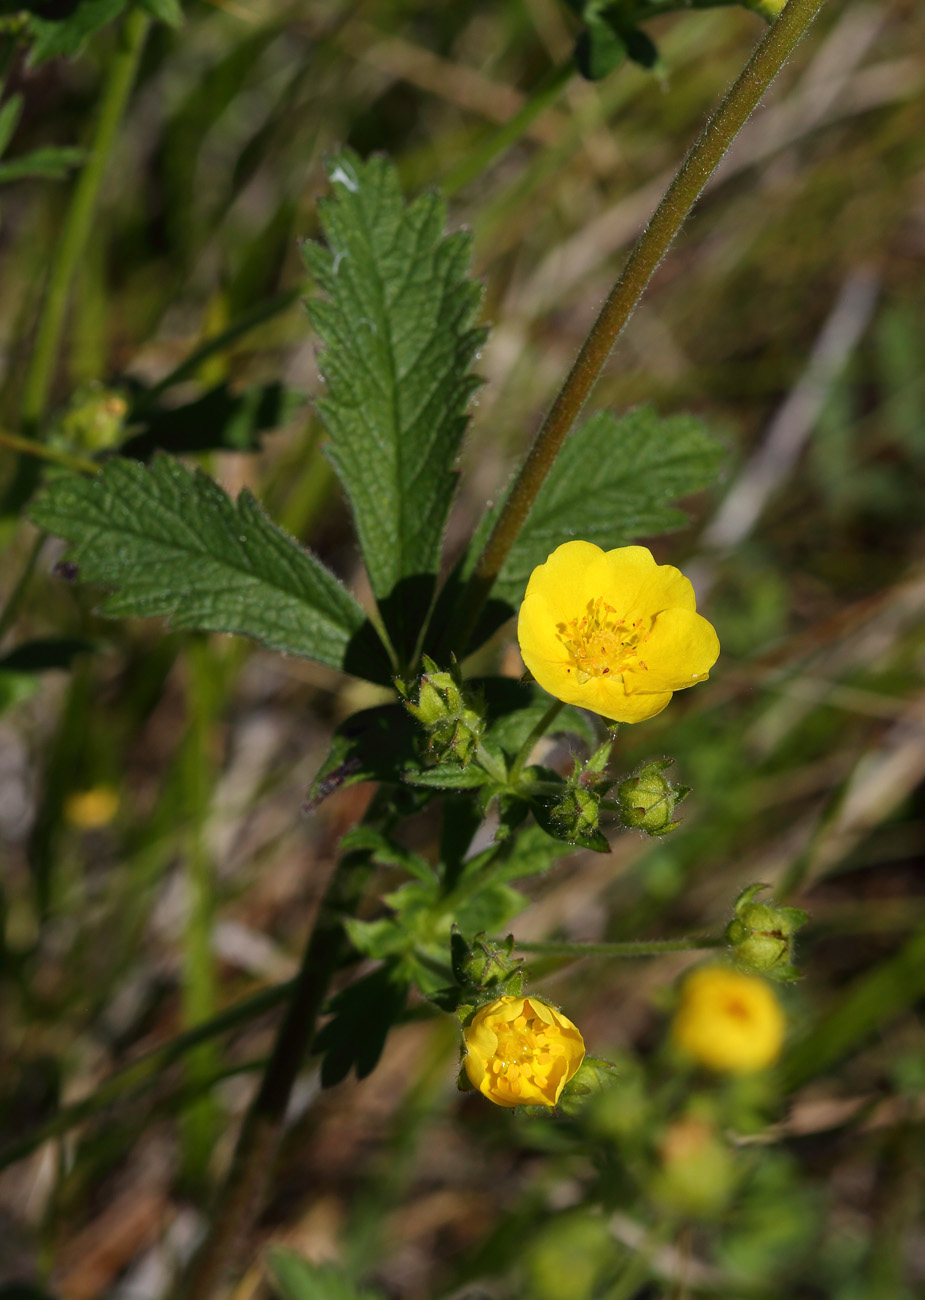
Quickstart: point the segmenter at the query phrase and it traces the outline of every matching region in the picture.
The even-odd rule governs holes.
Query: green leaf
[[[0,163],[0,184],[26,178],[61,179],[86,160],[86,152],[80,149],[67,147],[47,147],[35,150],[29,154]]]
[[[314,1265],[289,1249],[274,1246],[266,1253],[275,1289],[282,1300],[380,1300],[378,1293],[358,1288],[348,1276],[333,1265]]]
[[[333,998],[328,1009],[333,1016],[320,1030],[315,1040],[315,1050],[324,1054],[321,1071],[322,1087],[329,1087],[341,1082],[354,1066],[358,1078],[362,1079],[371,1073],[379,1059],[390,1027],[400,1016],[407,1000],[408,983],[396,962],[383,965],[345,988]]]
[[[147,11],[154,19],[174,28],[180,27],[184,20],[183,12],[178,0],[139,0],[141,7]]]
[[[551,837],[537,825],[532,825],[505,840],[503,856],[498,860],[496,847],[490,847],[467,861],[462,878],[468,878],[484,869],[488,869],[492,883],[500,883],[540,875],[549,869],[557,858],[568,855],[573,847]]]
[[[487,784],[492,778],[474,762],[464,768],[451,764],[439,765],[432,768],[412,768],[403,772],[403,779],[408,783],[418,787],[442,790],[464,790],[475,789]]]
[[[367,851],[377,865],[399,867],[426,885],[433,885],[436,879],[434,871],[430,864],[419,855],[395,843],[379,831],[371,827],[361,824],[348,832],[340,839],[339,850],[341,854],[363,850]]]
[[[520,603],[532,570],[562,543],[576,537],[609,549],[638,542],[642,538],[679,529],[688,522],[685,513],[669,504],[710,484],[718,476],[725,450],[698,418],[685,414],[662,418],[650,407],[640,407],[617,419],[611,412],[598,412],[566,440],[507,559],[492,594],[513,603]],[[499,503],[481,523],[469,553],[472,568],[503,503]]]
[[[352,944],[357,951],[376,960],[406,952],[412,941],[407,931],[390,918],[382,918],[372,921],[365,921],[355,918],[347,918],[343,925]]]
[[[320,362],[328,393],[318,405],[332,439],[326,449],[350,499],[371,583],[389,629],[401,647],[412,647],[430,600],[431,578],[438,568],[443,535],[456,478],[453,467],[467,422],[466,403],[479,382],[468,369],[486,333],[473,325],[481,294],[481,286],[467,278],[471,239],[465,231],[444,236],[445,202],[430,192],[405,206],[394,167],[382,157],[363,162],[346,150],[333,158],[328,168],[334,196],[318,204],[327,246],[305,244],[304,259],[326,297],[309,303],[309,315],[325,346]]]
[[[148,469],[135,462],[114,457],[95,478],[67,474],[51,480],[31,506],[30,516],[37,525],[72,542],[67,559],[77,564],[80,579],[113,589],[99,611],[108,616],[168,617],[175,628],[239,633],[276,649],[380,680],[388,673],[369,638],[363,611],[335,577],[313,556],[271,522],[253,496],[245,490],[234,503],[215,482],[199,470],[194,475],[176,460],[159,454]]]
[[[127,421],[133,428],[133,436],[120,448],[123,455],[143,460],[149,459],[158,449],[183,454],[216,449],[254,451],[260,447],[260,435],[288,424],[299,405],[305,402],[304,396],[277,383],[254,385],[239,392],[232,392],[227,384],[219,385],[191,403],[173,408],[143,409],[140,427],[131,413]]]
[[[363,710],[346,719],[334,733],[328,757],[313,781],[305,807],[307,811],[313,811],[335,790],[366,781],[398,781],[401,770],[417,761],[415,743],[417,727],[403,706],[398,704],[387,704]]]
[[[32,67],[51,58],[60,56],[73,57],[79,53],[84,43],[98,31],[118,18],[126,7],[128,0],[82,0],[68,16],[61,20],[48,20],[32,15],[29,24],[34,40],[27,62]]]
[[[534,683],[525,684],[515,678],[478,678],[473,684],[481,691],[488,728],[487,737],[490,743],[498,747],[510,758],[515,756],[550,706],[550,696]],[[547,735],[575,734],[592,747],[597,739],[594,726],[586,713],[572,706],[566,706],[560,712]]]

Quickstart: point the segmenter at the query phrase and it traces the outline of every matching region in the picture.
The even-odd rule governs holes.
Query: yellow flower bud
[[[563,1088],[579,1069],[585,1052],[582,1036],[576,1026],[560,1012],[535,997],[504,996],[482,1007],[464,1030],[465,1052],[463,1064],[470,1083],[496,1105],[510,1107],[525,1105],[555,1106]]]
[[[541,687],[565,702],[589,709],[618,722],[639,722],[659,714],[675,692],[705,680],[720,651],[715,629],[695,611],[695,595],[688,579],[672,566],[658,566],[646,547],[628,546],[606,552],[589,542],[574,541],[561,545],[531,575],[519,614],[518,635],[523,661]]]
[[[770,986],[760,978],[719,966],[697,968],[685,979],[673,1025],[673,1039],[685,1053],[699,1063],[719,1071],[748,1072],[762,1069],[774,1062],[780,1054],[786,1027],[784,1014]]]

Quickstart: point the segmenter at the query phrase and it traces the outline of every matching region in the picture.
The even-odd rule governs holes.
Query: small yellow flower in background
[[[786,1029],[785,1017],[772,988],[762,979],[720,966],[695,969],[684,981],[673,1025],[673,1039],[685,1053],[699,1063],[720,1071],[749,1072],[766,1068],[779,1057]]]
[[[525,665],[544,689],[564,702],[589,709],[617,722],[639,722],[655,716],[667,705],[673,692],[705,680],[719,653],[719,641],[711,624],[696,612],[694,591],[688,579],[672,566],[659,566],[646,547],[630,546],[605,552],[591,542],[573,541],[561,545],[532,573],[519,614],[518,637]]]
[[[504,996],[480,1009],[464,1031],[466,1051],[463,1062],[468,1079],[487,1099],[501,1106],[538,1105],[555,1106],[566,1084],[581,1066],[585,1052],[582,1036],[576,1026],[560,1012],[536,998]]]
[[[119,795],[113,787],[106,785],[101,785],[70,795],[65,802],[64,811],[66,820],[75,827],[81,830],[89,830],[98,829],[109,824],[115,816],[119,806]]]

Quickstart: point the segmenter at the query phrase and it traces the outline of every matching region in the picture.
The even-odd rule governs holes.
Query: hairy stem
[[[689,151],[647,227],[639,237],[544,422],[521,469],[462,598],[460,647],[465,647],[498,574],[569,431],[578,416],[616,342],[650,280],[726,151],[822,6],[825,0],[791,0],[770,28]]]
[[[111,59],[101,98],[98,118],[85,165],[77,182],[52,259],[46,293],[33,350],[24,382],[22,405],[23,430],[31,437],[38,436],[57,359],[72,284],[89,238],[100,189],[134,80],[150,21],[143,9],[132,7],[128,13],[119,35],[119,44]]]

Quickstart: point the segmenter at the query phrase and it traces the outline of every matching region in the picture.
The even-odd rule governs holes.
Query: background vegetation
[[[921,1210],[925,1097],[923,844],[925,577],[923,569],[925,160],[925,14],[912,0],[832,0],[735,146],[629,326],[596,393],[596,405],[698,412],[729,445],[723,486],[688,503],[691,525],[653,548],[691,574],[724,648],[711,682],[620,738],[623,766],[670,753],[690,795],[679,831],[665,841],[619,836],[610,855],[570,854],[534,888],[516,937],[606,940],[717,931],[741,886],[760,879],[812,915],[797,956],[805,981],[783,993],[793,1033],[774,1077],[735,1084],[685,1072],[664,1048],[670,986],[690,954],[643,961],[534,959],[532,975],[622,1073],[608,1100],[575,1124],[521,1121],[456,1091],[456,1026],[414,1009],[371,1076],[322,1093],[310,1062],[293,1108],[264,1237],[386,1296],[717,1296],[911,1300],[925,1285]],[[470,225],[491,326],[449,537],[457,552],[523,452],[626,254],[698,126],[745,61],[762,22],[738,7],[688,12],[650,22],[662,59],[654,72],[629,63],[594,85],[574,77],[494,160],[485,146],[571,53],[576,25],[555,0],[435,5],[406,2],[269,5],[223,0],[150,26],[77,274],[51,394],[48,445],[74,457],[95,451],[128,406],[140,440],[192,454],[232,492],[245,486],[362,595],[358,552],[308,397],[320,390],[297,241],[316,235],[324,156],[340,143],[393,158],[408,192],[446,183],[453,226]],[[383,696],[331,670],[234,642],[103,620],[19,513],[38,476],[3,449],[4,463],[0,757],[2,892],[0,1279],[65,1299],[166,1297],[221,1175],[338,840],[367,806],[370,786],[339,791],[309,817],[299,813],[337,721]],[[1,166],[50,150],[54,176],[2,176],[1,428],[28,432],[36,417],[36,328],[75,167],[124,44],[128,15],[94,33],[73,56],[29,64],[7,34],[5,103],[24,98]],[[238,1300],[301,1285],[293,1259],[280,1256],[275,1284],[262,1257],[233,1293]],[[483,656],[482,667],[521,673],[509,627]],[[187,1032],[245,999],[218,1035],[196,1042]],[[433,854],[436,825],[421,818],[409,847]]]

